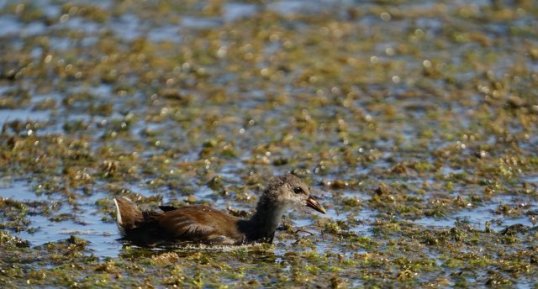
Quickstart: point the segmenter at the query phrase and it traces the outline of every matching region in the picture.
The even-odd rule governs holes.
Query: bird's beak
[[[321,206],[317,200],[316,200],[311,196],[310,195],[306,201],[306,206],[307,206],[321,213],[325,214],[326,212],[322,205]]]

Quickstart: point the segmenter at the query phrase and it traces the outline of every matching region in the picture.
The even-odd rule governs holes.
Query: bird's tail
[[[120,230],[124,235],[126,231],[134,229],[144,219],[143,214],[133,202],[129,198],[125,197],[118,197],[114,199],[116,207],[117,217],[117,223]]]

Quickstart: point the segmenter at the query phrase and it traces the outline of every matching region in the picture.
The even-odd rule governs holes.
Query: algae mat
[[[112,288],[139,287],[247,288],[480,287],[536,288],[538,283],[538,128],[538,5],[534,0],[458,1],[219,1],[4,1],[0,3],[0,283],[7,288],[35,287]],[[149,209],[161,204],[208,204],[241,216],[250,213],[268,177],[288,172],[302,176],[318,193],[329,214],[321,216],[298,210],[288,213],[273,245],[230,248],[164,248],[151,250],[125,245],[118,241],[112,197],[126,195]]]

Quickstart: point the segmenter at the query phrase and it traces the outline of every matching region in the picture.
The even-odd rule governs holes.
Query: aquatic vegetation
[[[538,109],[538,8],[534,1],[368,1],[320,2],[280,1],[110,1],[95,2],[29,1],[0,3],[0,282],[7,288],[34,287],[280,287],[356,288],[361,287],[537,287]],[[249,215],[268,177],[292,171],[306,180],[327,208],[327,216],[311,216],[295,211],[286,216],[272,246],[228,248],[175,248],[147,249],[122,245],[114,223],[113,196],[128,196],[146,210],[161,205],[208,204],[242,217]]]

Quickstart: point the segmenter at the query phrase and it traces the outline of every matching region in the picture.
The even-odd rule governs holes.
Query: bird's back
[[[195,205],[197,206],[187,206],[178,208],[174,210],[167,210],[156,218],[158,226],[168,239],[207,243],[214,244],[236,244],[244,242],[244,235],[238,230],[237,225],[239,219],[220,211],[207,206]]]

